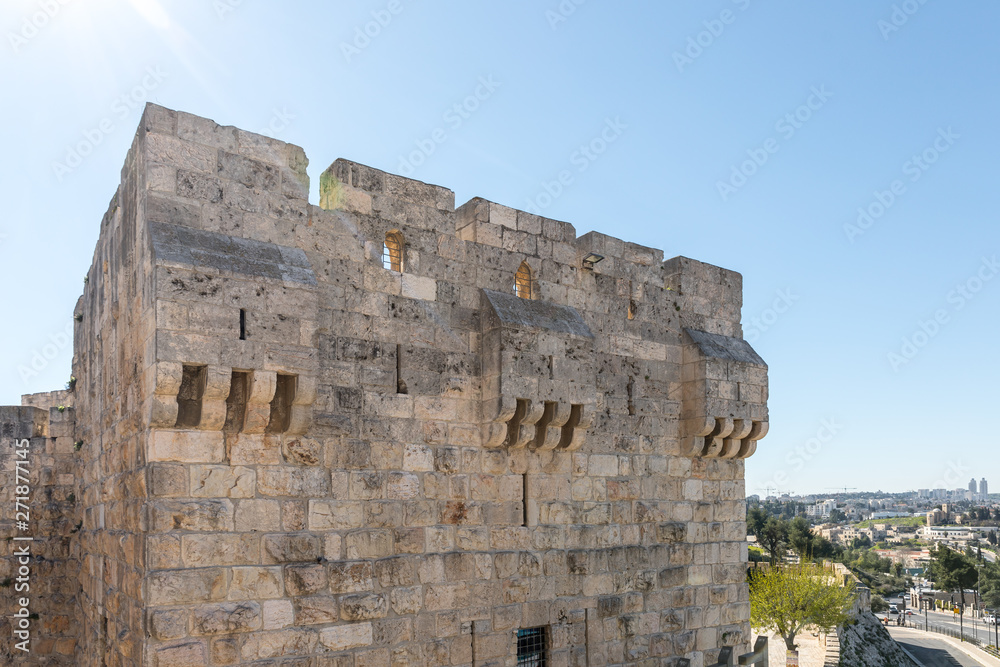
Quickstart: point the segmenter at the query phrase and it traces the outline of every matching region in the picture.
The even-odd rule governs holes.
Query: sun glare
[[[155,27],[168,30],[171,26],[171,20],[165,9],[161,6],[157,0],[128,0],[137,12],[148,22]]]

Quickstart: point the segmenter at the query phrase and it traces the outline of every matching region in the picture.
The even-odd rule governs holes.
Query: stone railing
[[[768,638],[764,636],[759,636],[756,641],[752,652],[738,656],[738,661],[734,662],[734,656],[732,647],[721,648],[717,663],[708,667],[735,667],[735,665],[746,666],[768,667]],[[686,659],[682,659],[677,663],[679,667],[690,667],[690,660]]]

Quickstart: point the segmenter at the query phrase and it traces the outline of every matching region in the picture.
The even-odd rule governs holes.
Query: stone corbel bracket
[[[682,428],[682,454],[686,456],[729,459],[746,459],[756,451],[757,444],[768,432],[767,405],[767,366],[747,342],[741,339],[685,328],[682,375],[683,385]]]
[[[482,445],[487,448],[524,449],[541,452],[579,449],[593,420],[596,403],[596,377],[593,365],[593,335],[576,310],[570,307],[483,289],[481,302],[483,399],[481,405]]]
[[[583,444],[587,430],[591,425],[594,413],[593,406],[584,404],[571,404],[553,401],[540,401],[529,399],[514,399],[503,397],[496,402],[491,421],[483,425],[483,443],[486,448],[527,449],[534,451],[576,450]]]
[[[179,409],[178,399],[184,374],[184,364],[180,362],[158,362],[153,370],[155,383],[149,410],[151,428],[176,428]],[[233,369],[209,364],[205,369],[204,389],[201,398],[201,416],[196,428],[200,430],[219,431],[225,426],[228,407],[227,402],[232,386]],[[276,394],[278,372],[273,371],[253,371],[250,375],[250,383],[244,421],[240,432],[251,434],[266,434],[272,415],[272,402]],[[285,433],[291,435],[302,435],[307,432],[312,420],[312,407],[317,395],[317,379],[313,375],[296,375],[295,393],[290,408],[289,426]]]
[[[154,386],[149,414],[150,428],[173,428],[177,420],[178,410],[177,396],[181,385],[183,373],[183,365],[179,362],[157,362],[152,370]]]
[[[296,390],[291,409],[290,424],[286,434],[291,435],[305,435],[312,421],[312,408],[317,396],[318,382],[316,376],[299,375],[296,384]]]

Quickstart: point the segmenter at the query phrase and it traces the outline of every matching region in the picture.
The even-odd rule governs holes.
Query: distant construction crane
[[[842,488],[844,495],[846,495],[848,491],[853,490],[857,490],[857,487],[827,487],[827,490],[835,490],[840,491]]]

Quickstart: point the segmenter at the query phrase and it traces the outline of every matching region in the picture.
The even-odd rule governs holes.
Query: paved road
[[[927,624],[950,628],[957,634],[961,628],[967,638],[975,636],[979,639],[991,644],[996,644],[997,633],[992,625],[986,625],[982,621],[965,616],[960,624],[957,616],[950,613],[929,612],[927,619]],[[921,629],[924,627],[924,614],[922,613],[907,617],[909,621]],[[890,620],[895,620],[891,615]]]
[[[925,667],[982,667],[985,663],[974,659],[967,654],[940,638],[934,635],[902,628],[890,628],[890,633],[896,641]]]

